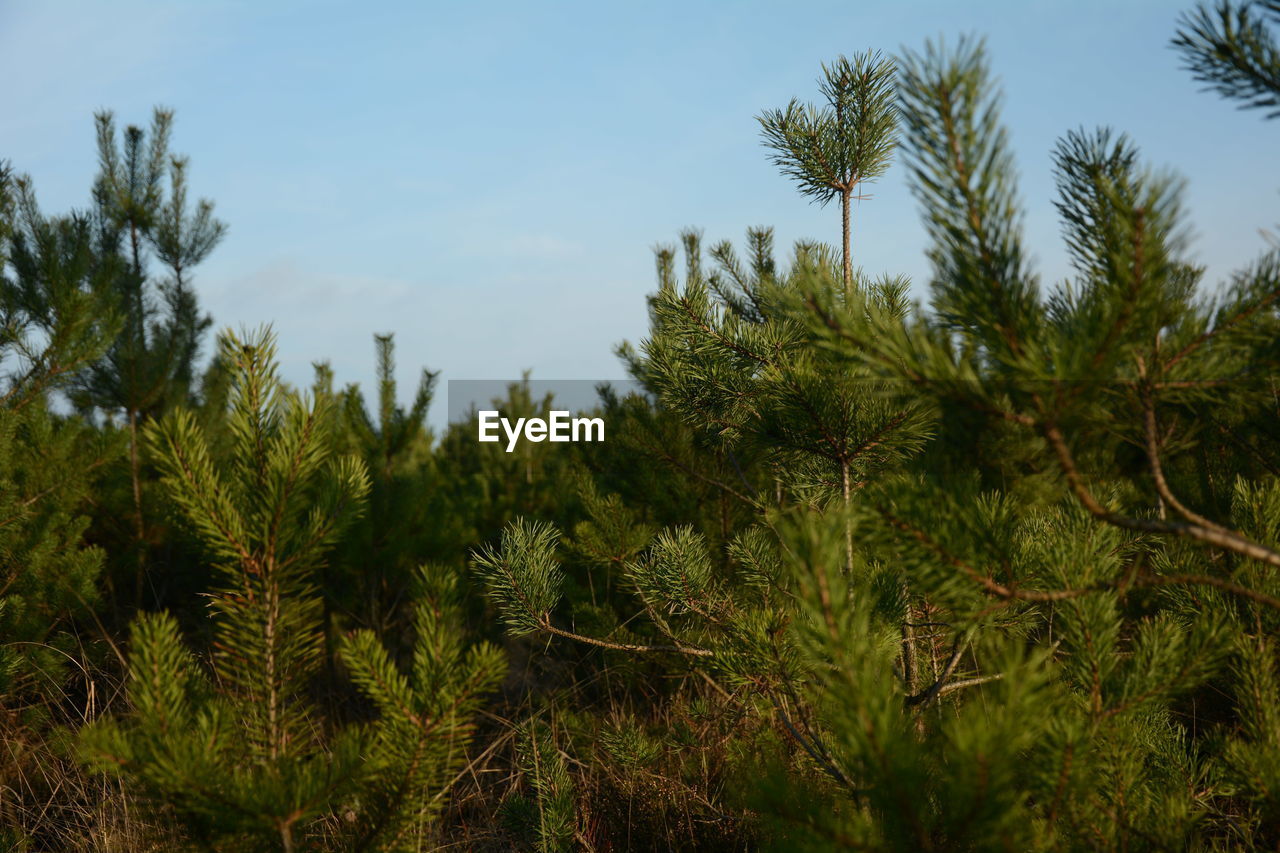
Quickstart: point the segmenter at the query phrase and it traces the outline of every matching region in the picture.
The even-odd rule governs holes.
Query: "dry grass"
[[[75,731],[120,702],[120,677],[105,667],[90,667],[83,647],[75,654],[45,646],[40,647],[65,665],[61,669],[37,668],[16,689],[9,692],[0,708],[0,851],[57,851],[61,853],[134,853],[174,849],[176,839],[171,824],[161,810],[141,806],[117,778],[91,773],[75,756]]]
[[[740,699],[708,684],[695,674],[656,679],[621,658],[590,651],[573,667],[530,640],[508,643],[513,667],[502,698],[481,721],[471,761],[459,777],[439,826],[439,849],[492,850],[532,849],[534,839],[505,818],[506,807],[514,798],[534,799],[532,787],[516,766],[516,724],[538,715],[549,723],[556,745],[568,767],[574,789],[577,820],[574,848],[591,851],[648,850],[745,850],[759,846],[755,817],[738,802],[731,782],[742,774],[743,745],[773,734],[763,716],[745,713]],[[635,742],[618,736],[622,732],[640,733]]]
[[[422,849],[496,851],[531,848],[534,839],[504,817],[510,801],[531,796],[531,786],[517,768],[516,724],[540,714],[548,720],[573,782],[577,823],[574,846],[587,850],[748,850],[758,841],[752,816],[727,794],[743,745],[768,732],[759,715],[745,714],[740,700],[692,675],[661,679],[593,651],[573,665],[521,642],[508,650],[520,665],[478,723],[470,760],[456,778],[444,811],[428,836],[419,840]],[[94,668],[68,654],[64,673],[31,680],[20,704],[12,692],[0,713],[0,853],[46,851],[62,853],[129,853],[188,848],[165,811],[139,798],[117,777],[92,773],[75,757],[75,730],[102,714],[117,712],[122,700],[118,663],[109,656]],[[638,751],[618,736],[625,731],[641,732]],[[312,829],[323,839],[327,822],[322,820]]]

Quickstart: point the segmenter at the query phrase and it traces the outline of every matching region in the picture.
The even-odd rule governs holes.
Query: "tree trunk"
[[[140,238],[137,224],[131,220],[130,223],[130,235],[133,265],[135,273],[141,278],[142,274]]]
[[[851,500],[851,485],[849,463],[847,459],[842,459],[841,463],[844,522],[844,528],[846,555],[845,566],[846,574],[851,573],[853,568],[852,524],[849,515]]]
[[[842,213],[843,281],[846,298],[851,295],[852,283],[851,236],[851,205],[852,185],[850,188],[842,191],[841,199],[842,207]]]
[[[135,609],[141,610],[143,602],[143,591],[145,583],[146,568],[145,549],[145,524],[142,505],[138,440],[138,416],[135,410],[129,409],[130,470],[134,508],[136,557],[137,561],[135,581]]]

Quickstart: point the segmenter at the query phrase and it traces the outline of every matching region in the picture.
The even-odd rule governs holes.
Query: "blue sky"
[[[539,378],[621,377],[612,346],[646,333],[645,295],[653,289],[652,246],[696,225],[712,240],[739,238],[749,225],[774,225],[783,248],[797,238],[838,239],[838,210],[809,204],[768,162],[753,116],[794,96],[814,99],[820,62],[869,48],[920,47],[928,37],[983,33],[1006,94],[1005,120],[1018,156],[1029,244],[1047,282],[1067,273],[1052,202],[1049,151],[1065,130],[1107,124],[1130,133],[1151,163],[1186,176],[1197,258],[1218,280],[1265,248],[1259,229],[1280,221],[1280,126],[1200,91],[1167,45],[1186,1],[1108,0],[573,3],[294,2],[287,0],[181,2],[0,0],[0,156],[33,177],[44,209],[52,212],[83,204],[95,171],[92,111],[111,107],[121,123],[146,123],[156,103],[177,109],[173,149],[190,155],[193,192],[212,198],[231,232],[197,274],[196,287],[218,326],[274,323],[287,379],[306,384],[314,359],[329,359],[340,382],[372,380],[374,332],[395,332],[405,396],[423,365],[456,379],[517,377],[527,367]],[[906,272],[921,286],[928,274],[920,216],[896,167],[855,212],[855,259],[870,272]]]

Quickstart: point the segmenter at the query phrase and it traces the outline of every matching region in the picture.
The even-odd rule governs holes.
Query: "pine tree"
[[[843,279],[846,292],[853,286],[853,267],[851,253],[851,202],[863,184],[872,182],[886,171],[896,145],[896,106],[894,100],[894,63],[875,51],[838,59],[824,70],[818,85],[827,103],[825,107],[803,106],[794,98],[785,109],[768,110],[758,117],[766,145],[775,151],[774,162],[800,184],[801,192],[824,204],[838,197],[841,202]]]
[[[666,409],[708,439],[708,447],[728,459],[754,460],[744,470],[757,472],[753,483],[740,466],[728,466],[714,484],[747,512],[717,539],[685,525],[664,530],[645,543],[635,543],[636,526],[622,507],[594,506],[590,526],[580,528],[568,554],[557,547],[557,532],[545,525],[519,521],[504,532],[500,547],[478,551],[474,565],[513,635],[538,631],[621,654],[668,655],[725,679],[729,688],[752,696],[746,705],[757,714],[780,714],[798,742],[829,766],[814,720],[785,710],[795,706],[804,677],[788,630],[794,593],[767,529],[749,525],[788,506],[830,507],[838,518],[858,490],[911,455],[926,436],[927,413],[860,371],[834,371],[807,331],[784,313],[784,295],[800,278],[820,269],[840,294],[836,268],[816,245],[800,244],[791,268],[782,270],[772,257],[769,231],[750,232],[750,261],[745,267],[727,243],[712,248],[715,267],[704,274],[698,235],[685,233],[686,277],[682,286],[674,274],[674,252],[659,252],[659,292],[650,303],[654,329],[638,354],[632,354],[632,367],[659,396]],[[624,553],[608,567],[614,583],[629,593],[630,607],[617,606],[616,619],[587,622],[567,591],[575,552],[615,553],[621,547]],[[859,279],[855,284],[888,305],[901,301],[893,279],[874,284]],[[601,532],[613,529],[617,543],[600,544]],[[909,623],[904,602],[897,601],[896,618]],[[583,633],[583,624],[592,624],[603,633]],[[845,561],[854,560],[850,539]]]
[[[620,567],[636,606],[625,630],[590,636],[565,623],[566,556],[553,527],[525,520],[508,527],[499,546],[478,551],[474,566],[512,634],[537,632],[633,656],[663,656],[678,673],[695,667],[735,692],[745,712],[768,717],[799,751],[761,759],[756,803],[783,849],[1056,849],[1275,845],[1276,785],[1266,763],[1274,753],[1277,658],[1271,639],[1280,623],[1275,406],[1280,260],[1271,252],[1238,273],[1215,299],[1198,295],[1203,272],[1187,260],[1180,181],[1143,166],[1135,143],[1108,130],[1069,132],[1054,151],[1059,214],[1076,273],[1045,293],[1024,249],[1012,158],[999,116],[1000,95],[980,42],[907,53],[899,60],[900,108],[912,187],[924,210],[934,270],[929,311],[907,304],[902,279],[855,277],[849,289],[818,249],[801,245],[789,270],[761,261],[752,277],[723,249],[710,275],[691,251],[683,287],[664,262],[650,336],[636,362],[662,403],[726,448],[748,448],[772,463],[773,489],[745,484],[756,517],[721,551],[689,528],[666,528]],[[1227,696],[1211,686],[1233,673],[1242,686]]]
[[[94,222],[84,214],[47,218],[39,211],[29,179],[15,177],[0,163],[0,363],[10,370],[0,388],[0,633],[0,695],[10,694],[13,678],[43,672],[54,680],[63,667],[58,633],[68,615],[86,610],[96,597],[103,556],[100,549],[85,546],[83,535],[88,522],[82,513],[97,469],[115,454],[111,443],[102,440],[77,419],[57,416],[48,400],[79,367],[102,352],[115,328],[104,294],[118,271],[97,253]]]
[[[391,335],[375,336],[377,359],[377,409],[371,413],[358,386],[352,385],[340,392],[341,438],[364,462],[371,475],[370,511],[356,522],[335,555],[325,593],[333,602],[340,598],[356,605],[355,621],[387,636],[411,603],[406,597],[419,563],[431,554],[431,533],[439,521],[432,512],[440,509],[419,498],[429,488],[432,435],[425,418],[432,399],[437,374],[423,370],[411,405],[407,410],[397,403],[397,386],[394,376],[394,343]]]
[[[1196,79],[1223,97],[1238,101],[1242,109],[1264,109],[1268,119],[1280,118],[1280,0],[1248,0],[1238,3],[1228,0],[1219,0],[1214,4],[1203,3],[1181,17],[1179,30],[1172,43],[1183,57],[1185,66]],[[1272,232],[1266,236],[1277,246],[1277,236]]]
[[[369,484],[362,461],[331,451],[338,421],[332,396],[307,402],[277,379],[272,335],[262,332],[244,339],[229,333],[220,340],[220,360],[233,366],[228,425],[234,440],[229,460],[216,460],[189,410],[178,408],[146,433],[164,474],[164,483],[178,511],[198,533],[218,571],[220,585],[210,598],[213,621],[212,678],[206,676],[180,638],[176,621],[166,613],[141,615],[131,631],[129,714],[123,721],[103,721],[84,732],[85,752],[100,766],[121,771],[145,793],[172,808],[194,837],[226,848],[295,850],[320,844],[326,833],[320,819],[344,814],[327,843],[362,849],[402,850],[417,843],[464,758],[470,715],[503,669],[497,653],[485,645],[467,651],[452,608],[449,581],[428,575],[416,619],[417,639],[410,674],[400,673],[372,633],[358,631],[342,647],[343,660],[381,713],[373,726],[327,727],[307,693],[324,660],[322,605],[313,577],[341,531],[361,509]]]
[[[1171,476],[1186,484],[1200,452],[1215,453],[1221,437],[1203,427],[1223,407],[1266,420],[1275,403],[1264,390],[1276,368],[1274,301],[1280,293],[1274,256],[1241,272],[1216,306],[1194,297],[1199,271],[1184,261],[1179,182],[1141,167],[1134,144],[1107,131],[1068,133],[1055,152],[1063,230],[1077,270],[1075,279],[1043,298],[1022,248],[1012,167],[997,112],[998,96],[981,45],[965,41],[952,51],[937,45],[903,59],[903,114],[913,182],[930,226],[934,314],[903,317],[830,300],[820,282],[803,289],[812,327],[854,364],[913,387],[926,399],[979,412],[993,429],[1012,429],[1018,457],[1054,487],[1029,504],[936,479],[927,472],[878,484],[854,507],[863,555],[907,570],[914,594],[953,639],[937,678],[906,696],[908,708],[928,707],[950,692],[982,691],[984,704],[962,703],[960,716],[936,721],[946,739],[924,754],[889,717],[868,728],[872,679],[853,677],[872,657],[844,658],[849,642],[818,646],[840,676],[829,682],[846,725],[835,724],[853,779],[872,780],[872,822],[857,816],[843,830],[920,846],[997,841],[1014,847],[1209,843],[1232,822],[1256,843],[1269,843],[1264,813],[1242,806],[1240,787],[1213,785],[1193,799],[1173,780],[1217,777],[1228,765],[1219,751],[1192,747],[1176,711],[1186,696],[1222,673],[1241,642],[1253,647],[1274,630],[1277,587],[1263,565],[1276,563],[1274,534],[1241,514],[1274,492],[1274,475],[1238,463],[1228,515],[1214,522],[1178,497]],[[1265,658],[1246,665],[1257,674],[1275,666]],[[1245,799],[1270,796],[1269,789],[1254,787]],[[818,591],[801,600],[826,602]],[[816,578],[825,559],[811,560]]]
[[[109,226],[96,211],[78,212],[63,217],[46,217],[40,210],[30,178],[14,176],[8,165],[0,162],[0,272],[12,274],[4,277],[0,340],[2,362],[10,371],[2,400],[10,408],[22,408],[52,387],[62,386],[107,346],[120,323],[108,295],[123,273],[119,260],[103,250],[110,244]]]
[[[187,185],[188,159],[169,153],[173,111],[156,108],[149,131],[130,124],[119,140],[113,115],[105,110],[95,115],[100,171],[92,194],[103,229],[102,250],[118,256],[127,270],[117,278],[113,293],[122,328],[103,358],[92,363],[80,374],[73,399],[84,412],[97,412],[112,420],[122,416],[129,438],[129,478],[133,547],[135,552],[134,605],[141,606],[145,594],[148,538],[144,493],[146,483],[139,431],[156,416],[189,399],[201,338],[213,321],[200,311],[192,283],[192,269],[206,258],[224,237],[227,226],[213,216],[213,204],[204,198],[189,208]],[[158,260],[165,273],[160,276],[151,270],[151,258]]]
[[[529,781],[532,797],[529,810],[533,813],[525,818],[523,827],[534,839],[533,848],[540,853],[555,853],[574,849],[574,843],[577,838],[574,787],[564,759],[556,746],[550,726],[540,719],[531,719],[517,728],[517,755],[521,772]],[[515,801],[506,803],[508,816],[516,814]]]
[[[341,654],[355,681],[376,705],[380,715],[373,727],[373,739],[359,793],[364,829],[356,838],[355,849],[419,850],[436,838],[431,832],[433,821],[465,765],[475,717],[485,698],[501,681],[507,668],[504,654],[494,645],[483,642],[467,648],[464,606],[457,574],[448,568],[426,565],[420,570],[414,626],[416,638],[408,673],[400,673],[372,630],[357,631],[344,644]]]
[[[65,808],[67,772],[62,756],[48,747],[71,712],[64,697],[79,694],[92,658],[76,629],[92,617],[98,594],[105,552],[86,543],[87,509],[103,464],[118,458],[120,447],[76,417],[59,412],[54,402],[70,376],[105,349],[116,327],[106,294],[119,270],[97,250],[98,233],[92,215],[81,213],[49,218],[40,212],[29,178],[16,177],[0,162],[0,371],[0,537],[0,725],[6,747],[0,770],[0,845],[21,849],[38,838],[56,845],[77,834],[73,827],[61,832],[58,823],[71,823],[75,811]]]

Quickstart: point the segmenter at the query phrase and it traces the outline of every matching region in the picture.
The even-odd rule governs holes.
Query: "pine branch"
[[[1100,592],[1121,591],[1131,587],[1180,586],[1211,586],[1258,603],[1280,611],[1280,599],[1221,578],[1185,573],[1170,575],[1141,574],[1112,582],[1104,582],[1085,587],[1051,590],[1025,590],[1001,584],[949,552],[920,529],[898,518],[882,507],[875,507],[876,511],[892,526],[906,533],[978,584],[988,594],[1005,600],[1035,603],[1049,603],[1068,600]]]
[[[1166,480],[1160,458],[1159,442],[1154,401],[1149,388],[1145,388],[1144,396],[1144,426],[1146,437],[1146,450],[1157,492],[1166,504],[1188,521],[1224,535],[1232,535],[1231,531],[1187,508],[1172,492]]]
[[[1132,518],[1109,510],[1096,499],[1085,484],[1075,464],[1074,459],[1059,428],[1050,420],[1044,420],[1038,426],[1055,453],[1070,488],[1082,506],[1092,515],[1115,526],[1140,532],[1177,535],[1209,544],[1276,567],[1280,567],[1280,553],[1226,529],[1190,522],[1184,523]]]
[[[557,628],[545,620],[540,626],[541,629],[551,634],[586,644],[612,650],[642,653],[669,652],[683,654],[698,657],[710,657],[715,656],[715,651],[686,645],[643,645],[612,642],[578,634]]]
[[[1234,0],[1218,0],[1212,5],[1203,2],[1194,13],[1185,14],[1179,21],[1180,27],[1171,44],[1183,55],[1185,67],[1193,73],[1194,78],[1224,97],[1240,101],[1241,109],[1268,109],[1267,118],[1280,117],[1280,45],[1257,10],[1270,15],[1271,23],[1280,27],[1280,2],[1269,0],[1238,2]]]

